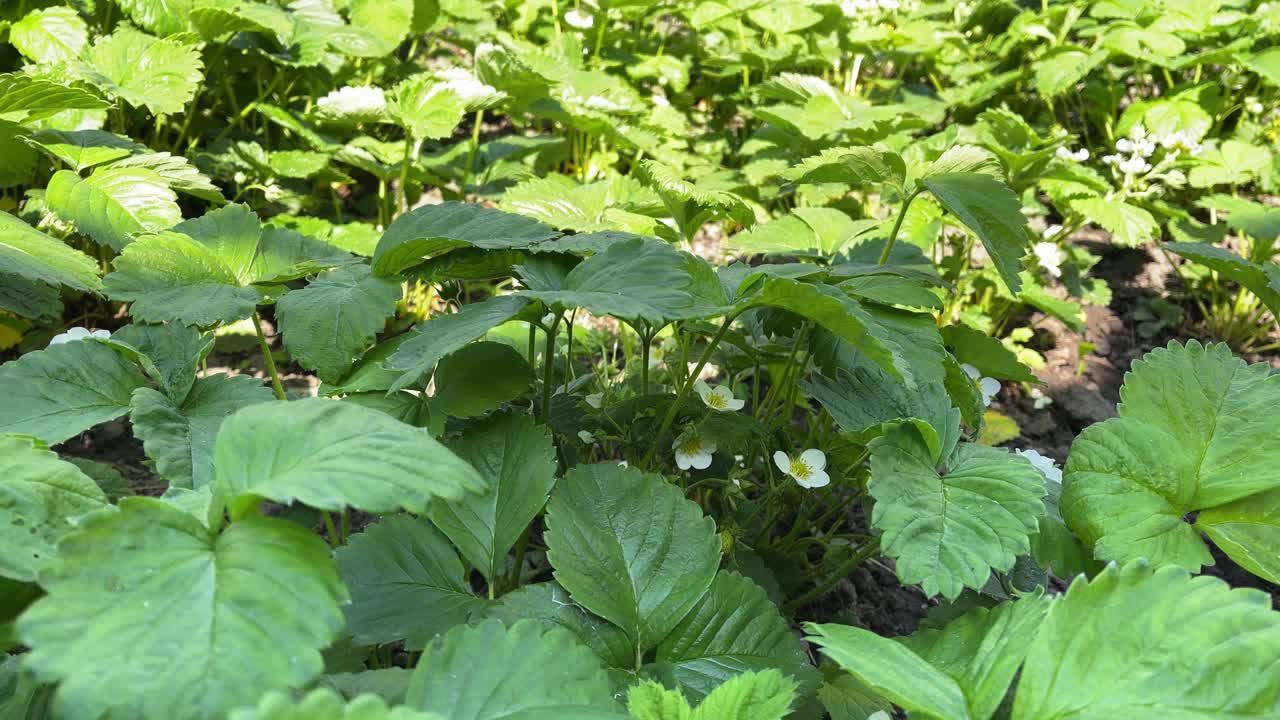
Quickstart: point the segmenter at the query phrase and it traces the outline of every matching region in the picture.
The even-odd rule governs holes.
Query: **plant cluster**
[[[777,720],[1143,718],[1276,717],[1280,712],[1280,617],[1265,594],[1201,574],[1218,553],[1264,582],[1280,583],[1279,379],[1257,355],[1273,349],[1280,301],[1280,212],[1267,199],[1280,179],[1280,4],[1242,0],[779,0],[201,0],[16,0],[0,15],[0,351],[0,717],[282,720]],[[1131,364],[1113,418],[1082,430],[1063,465],[1035,450],[999,448],[1001,416],[987,409],[1006,388],[1043,400],[1033,313],[1083,332],[1087,307],[1111,302],[1082,229],[1176,265],[1178,286],[1137,312],[1135,334],[1162,339],[1185,330],[1210,340],[1172,340]],[[833,591],[870,565],[919,590],[931,608],[913,634],[891,638],[873,631]],[[73,446],[108,422],[126,429],[108,442],[139,445],[154,484],[144,488]],[[216,371],[235,335],[247,335],[261,373]]]

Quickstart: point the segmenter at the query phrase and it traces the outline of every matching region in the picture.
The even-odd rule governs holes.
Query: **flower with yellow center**
[[[802,487],[812,489],[828,485],[831,477],[825,472],[826,456],[820,449],[811,449],[804,450],[799,456],[791,456],[781,451],[774,452],[773,458],[777,467],[783,472],[794,479]]]
[[[735,398],[731,389],[722,385],[712,388],[704,381],[698,380],[694,387],[699,396],[707,407],[715,411],[724,412],[737,411],[743,408],[745,401]]]
[[[679,437],[673,445],[676,463],[679,469],[684,470],[695,469],[699,470],[706,469],[711,463],[713,455],[717,448],[715,444],[695,434]]]

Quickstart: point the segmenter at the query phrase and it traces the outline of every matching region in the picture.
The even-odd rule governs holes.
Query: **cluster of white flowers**
[[[776,451],[773,456],[774,463],[781,471],[791,477],[802,487],[809,489],[818,488],[828,485],[830,481],[829,474],[825,472],[826,460],[825,453],[818,449],[805,449],[800,455],[793,456],[781,451]]]
[[[1183,153],[1196,156],[1203,148],[1193,135],[1183,130],[1175,131],[1161,136],[1149,135],[1143,125],[1136,125],[1130,132],[1129,137],[1119,139],[1115,146],[1116,153],[1107,155],[1102,158],[1103,162],[1114,167],[1123,175],[1141,175],[1149,172],[1154,168],[1148,159],[1152,157],[1158,147],[1163,148],[1170,157]]]
[[[1054,155],[1059,159],[1067,161],[1084,162],[1090,158],[1090,154],[1087,148],[1081,148],[1074,151],[1064,146],[1058,148]]]
[[[1166,135],[1159,139],[1162,147],[1168,151],[1175,152],[1184,152],[1190,155],[1196,155],[1201,152],[1202,147],[1198,141],[1189,133],[1180,130]]]
[[[476,75],[465,68],[454,67],[439,71],[435,74],[442,82],[444,87],[450,90],[468,106],[487,103],[504,95],[495,88],[480,81]]]
[[[372,116],[380,114],[386,110],[386,99],[383,89],[367,86],[347,86],[336,90],[317,100],[317,111],[322,114],[339,117],[346,116]]]
[[[1032,249],[1039,265],[1050,273],[1054,278],[1060,278],[1062,274],[1061,266],[1066,258],[1064,252],[1058,244],[1046,240],[1035,244]],[[1061,231],[1061,226],[1051,226],[1045,233],[1046,238],[1052,234],[1049,230]]]
[[[1062,479],[1062,471],[1052,459],[1032,449],[1033,450],[1018,450],[1014,452],[1019,455],[1025,458],[1048,480],[1061,485]]]
[[[982,376],[981,372],[973,365],[966,363],[961,366],[963,371],[976,383],[981,393],[982,399],[984,406],[989,406],[995,395],[998,394],[1002,386],[1000,382],[995,378]]]
[[[1053,403],[1052,398],[1041,389],[1037,387],[1030,390],[1030,396],[1033,402],[1033,407],[1037,410],[1041,410]]]
[[[49,343],[50,346],[82,340],[90,337],[104,339],[110,338],[111,334],[110,331],[104,329],[92,330],[78,326],[71,328],[65,332],[54,336]]]

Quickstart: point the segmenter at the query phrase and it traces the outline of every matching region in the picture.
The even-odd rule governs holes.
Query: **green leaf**
[[[394,314],[397,302],[401,296],[400,284],[371,274],[368,266],[360,264],[335,269],[313,279],[304,289],[288,292],[277,301],[276,315],[286,348],[303,367],[315,371],[321,379],[330,382],[340,379],[357,359],[371,345],[389,317]]]
[[[1275,264],[1256,264],[1226,249],[1202,243],[1177,242],[1164,244],[1163,247],[1196,263],[1204,266],[1254,293],[1275,314],[1280,312],[1280,290],[1271,280],[1267,269]]]
[[[574,467],[559,481],[548,505],[545,540],[557,581],[570,592],[577,603],[624,629],[637,647],[637,653],[656,646],[697,603],[712,582],[719,564],[720,546],[713,520],[702,515],[701,509],[661,477],[608,463]]]
[[[182,213],[176,202],[176,196],[159,174],[146,168],[108,168],[97,169],[86,179],[72,171],[60,170],[50,179],[45,198],[50,210],[101,245],[108,245],[119,252],[138,234],[166,229],[182,221]]]
[[[948,623],[942,628],[925,628],[901,640],[908,649],[955,680],[966,697],[971,717],[980,720],[991,718],[1000,706],[1051,604],[1047,599],[1036,594],[1016,600],[1002,603],[991,609],[977,608]]]
[[[507,555],[545,504],[555,482],[556,466],[555,448],[545,426],[535,425],[530,417],[525,415],[497,416],[467,429],[450,447],[462,459],[470,463],[487,482],[488,487],[484,494],[463,496],[459,499],[432,503],[428,515],[434,524],[450,538],[470,564],[481,572],[490,583],[496,582],[506,565]]]
[[[722,289],[709,265],[695,256],[675,250],[668,243],[638,238],[613,244],[570,270],[560,290],[522,291],[522,295],[567,307],[580,307],[597,316],[611,315],[628,320],[641,320],[657,327],[674,320],[707,317],[723,311],[725,302]]]
[[[267,292],[256,284],[280,283],[324,268],[356,262],[351,256],[285,228],[262,227],[255,214],[244,205],[229,205],[178,225],[171,231],[143,236],[131,243],[115,261],[115,270],[104,279],[107,292],[113,299],[132,302],[130,316],[144,322],[172,321],[203,326],[229,323],[250,317]]]
[[[73,529],[76,518],[103,507],[108,500],[101,489],[74,465],[61,460],[41,442],[29,436],[0,434],[0,546],[5,550],[0,556],[0,577],[26,582],[34,582],[41,567],[55,557],[55,547],[59,540]]]
[[[452,249],[463,247],[475,247],[492,250],[525,248],[557,236],[556,232],[533,219],[469,203],[447,202],[442,204],[425,206],[399,216],[384,232],[374,253],[373,271],[380,276],[394,276],[403,274],[426,260]]]
[[[387,110],[392,119],[416,140],[445,138],[451,135],[461,120],[466,107],[465,102],[443,82],[437,81],[431,73],[420,73],[399,83],[388,98]],[[366,0],[366,4],[378,8],[378,13],[385,10],[380,0]]]
[[[138,25],[158,35],[169,35],[183,32],[189,29],[188,25],[190,13],[196,5],[195,0],[119,0],[119,4],[125,13]]]
[[[23,642],[32,648],[23,664],[42,680],[59,683],[54,705],[62,718],[97,718],[106,711],[144,718],[196,719],[221,716],[234,707],[253,701],[269,689],[302,687],[322,671],[320,651],[342,628],[340,605],[347,597],[325,544],[306,529],[284,520],[254,516],[234,523],[216,537],[194,517],[156,498],[124,498],[118,508],[93,514],[59,544],[58,558],[41,570],[40,581],[48,594],[26,611],[17,624]]]
[[[78,86],[70,86],[31,76],[6,73],[0,75],[0,114],[18,122],[26,122],[50,116],[68,110],[99,110],[109,107],[108,102],[90,91]]]
[[[433,377],[436,390],[432,406],[452,417],[476,417],[522,395],[534,382],[535,374],[521,353],[508,344],[497,342],[478,342],[465,345],[441,360]]]
[[[1026,222],[1017,197],[1007,185],[987,174],[967,172],[930,175],[919,182],[949,211],[975,233],[982,242],[1001,277],[1011,292],[1016,293],[1021,289],[1020,273],[1027,244]]]
[[[523,586],[503,596],[487,610],[484,617],[499,619],[509,626],[521,621],[537,622],[547,628],[559,627],[569,631],[584,645],[592,649],[605,665],[616,668],[629,667],[634,663],[634,649],[625,632],[618,627],[589,612],[573,601],[566,590],[553,581]]]
[[[385,363],[386,369],[402,372],[400,378],[391,385],[390,389],[397,390],[410,386],[432,372],[441,358],[456,351],[493,328],[511,319],[530,303],[525,297],[512,295],[493,297],[481,302],[466,304],[456,313],[435,316],[419,326],[417,332],[401,342]]]
[[[438,497],[453,498],[484,491],[486,482],[471,466],[434,440],[427,431],[401,423],[380,412],[342,402],[312,398],[289,403],[277,402],[248,406],[225,421],[219,431],[215,448],[216,492],[237,516],[257,505],[260,499],[288,502],[297,501],[319,509],[338,511],[351,507],[369,512],[390,513],[402,508],[417,513],[425,512],[430,501]]]
[[[1044,480],[1028,461],[1005,450],[961,442],[939,467],[919,432],[911,425],[899,425],[872,441],[870,491],[876,502],[872,517],[873,526],[882,531],[881,546],[885,554],[896,559],[898,577],[906,584],[920,583],[925,594],[954,599],[965,588],[981,589],[993,570],[1011,570],[1017,556],[1028,554],[1030,547],[1029,534],[1036,530],[1038,517],[1043,514]]]
[[[458,555],[445,538],[427,520],[404,515],[387,516],[353,537],[335,552],[335,559],[352,597],[351,605],[346,608],[347,628],[358,645],[373,645],[408,639],[407,649],[418,650],[433,638],[466,621],[472,612],[483,608],[484,602],[473,594]]]
[[[326,688],[317,688],[298,700],[286,693],[274,691],[263,696],[254,708],[242,708],[234,711],[228,716],[229,720],[444,720],[443,716],[417,711],[404,707],[389,708],[385,700],[373,694],[362,694],[347,702],[333,690]]]
[[[887,183],[899,188],[904,186],[906,170],[902,158],[896,153],[867,146],[830,148],[815,156],[810,156],[786,173],[797,184],[834,183],[843,183],[857,186],[871,184]]]
[[[878,712],[883,712],[887,715],[893,712],[893,706],[877,694],[864,683],[852,674],[841,671],[836,665],[827,662],[824,666],[824,674],[827,679],[818,691],[818,698],[833,720],[868,720]]]
[[[794,681],[773,670],[745,672],[733,676],[704,699],[696,710],[691,710],[688,702],[678,691],[666,689],[657,682],[647,681],[631,688],[628,694],[628,711],[637,720],[780,720],[790,712],[796,689]]]
[[[865,629],[841,625],[808,623],[804,626],[810,634],[806,639],[820,647],[825,655],[895,704],[911,712],[942,720],[967,720],[971,718],[963,692],[955,680],[936,668],[898,641],[882,637]]]
[[[800,642],[762,588],[751,580],[732,572],[720,571],[701,600],[656,648],[656,662],[671,664],[676,679],[689,697],[697,699],[713,695],[716,688],[740,673],[774,668],[800,684],[817,686],[816,672]]]
[[[78,171],[104,164],[146,151],[146,146],[135,142],[127,137],[102,130],[90,129],[68,131],[52,129],[42,129],[32,134],[29,142],[52,157]]]
[[[1280,714],[1273,669],[1280,657],[1280,618],[1262,591],[1230,588],[1221,579],[1189,576],[1186,571],[1171,566],[1154,570],[1136,561],[1122,567],[1112,565],[1091,581],[1080,576],[1054,606],[1033,642],[1022,670],[1012,713],[1013,720],[1056,720],[1062,718],[1128,718],[1151,720],[1173,716],[1190,720],[1230,717],[1261,718]]]
[[[746,231],[732,236],[728,241],[731,248],[745,253],[784,254],[789,255],[812,254],[826,257],[843,250],[882,225],[878,220],[854,220],[838,209],[822,207],[801,207],[775,220],[756,225]]]
[[[122,99],[133,107],[145,107],[154,114],[179,114],[193,97],[197,86],[204,78],[200,53],[196,48],[171,39],[161,39],[122,26],[111,35],[98,39],[87,52],[86,78],[109,96]]]
[[[1159,231],[1159,226],[1150,213],[1143,208],[1118,200],[1094,197],[1077,199],[1071,202],[1072,209],[1082,214],[1089,220],[1111,233],[1113,242],[1124,247],[1136,247],[1152,240]]]
[[[9,213],[0,213],[0,270],[51,285],[64,285],[82,291],[101,292],[102,282],[98,275],[97,263],[91,257],[36,229]]]
[[[184,157],[173,155],[167,152],[143,152],[110,162],[109,167],[116,168],[143,168],[155,172],[171,189],[220,205],[226,202],[220,189]]]
[[[50,444],[60,443],[91,427],[118,417],[129,411],[131,393],[148,382],[141,371],[118,352],[105,344],[94,340],[79,340],[51,346],[44,350],[24,354],[19,359],[0,365],[0,387],[5,388],[5,400],[0,405],[0,433],[20,433],[33,435]]]
[[[393,53],[397,47],[408,35],[413,18],[414,6],[413,0],[351,0],[348,7],[348,15],[351,27],[366,33],[375,40],[378,47],[377,55],[387,55]]]
[[[1272,377],[1266,364],[1247,365],[1222,344],[1204,346],[1194,340],[1184,345],[1172,342],[1134,362],[1122,388],[1118,417],[1087,428],[1074,442],[1065,469],[1061,511],[1068,524],[1093,550],[1098,559],[1125,561],[1143,556],[1156,566],[1175,564],[1194,571],[1213,561],[1198,532],[1182,519],[1189,513],[1232,502],[1280,486],[1280,478],[1270,448],[1276,447],[1278,429],[1267,420],[1268,409],[1280,400],[1280,376]]]
[[[213,349],[214,335],[202,333],[196,328],[175,323],[161,324],[142,324],[134,323],[121,328],[112,334],[112,343],[128,345],[148,359],[156,374],[153,378],[167,395],[176,402],[181,402],[187,395],[196,379],[197,368]],[[144,366],[144,370],[152,371]]]
[[[1107,53],[1092,51],[1074,46],[1062,46],[1051,51],[1031,66],[1034,74],[1033,82],[1037,92],[1046,97],[1056,97],[1073,90],[1081,81],[1107,58]]]
[[[273,394],[260,380],[246,375],[230,376],[219,373],[197,379],[182,402],[175,402],[164,394],[148,388],[140,388],[133,393],[131,417],[134,433],[143,443],[147,456],[155,462],[157,471],[173,486],[197,489],[214,482],[214,445],[218,430],[224,419],[244,406],[274,400]]]
[[[27,141],[28,130],[17,123],[0,119],[0,156],[5,157],[5,163],[0,168],[0,189],[32,184],[37,168],[40,163],[40,156]]]
[[[978,173],[990,175],[999,181],[1004,179],[1004,170],[996,156],[986,149],[975,145],[958,144],[950,147],[924,169],[922,178],[955,173]]]
[[[1280,489],[1275,489],[1202,511],[1197,516],[1195,527],[1206,535],[1235,562],[1250,572],[1272,583],[1280,583]]]
[[[10,27],[8,41],[28,59],[38,64],[55,64],[74,59],[88,42],[88,27],[75,10],[67,7],[50,7],[32,11]]]
[[[545,630],[534,622],[519,622],[509,628],[494,619],[472,626],[458,626],[426,647],[414,672],[406,699],[408,706],[446,714],[452,720],[498,720],[504,718],[606,717],[615,708],[610,680],[591,651],[579,644],[569,632],[558,629]],[[550,711],[545,715],[533,715],[538,710]]]
[[[1265,146],[1248,143],[1237,140],[1226,140],[1219,146],[1206,151],[1196,158],[1197,164],[1192,167],[1187,176],[1190,185],[1195,188],[1205,188],[1228,184],[1234,185],[1245,184],[1270,173],[1272,162],[1272,152]]]
[[[964,325],[949,325],[941,329],[943,340],[959,362],[972,365],[978,369],[983,375],[1009,381],[1039,383],[1039,379],[1009,350],[998,340]]]

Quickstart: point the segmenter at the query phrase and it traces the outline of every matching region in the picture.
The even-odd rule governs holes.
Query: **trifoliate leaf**
[[[1029,534],[1036,530],[1038,517],[1043,514],[1044,479],[1028,461],[1005,450],[962,442],[938,465],[916,427],[904,423],[872,441],[870,491],[876,502],[872,518],[873,525],[882,532],[881,547],[885,554],[896,559],[898,577],[906,584],[920,583],[925,594],[956,598],[964,588],[981,589],[993,570],[1009,571],[1017,557],[1030,551]]]
[[[1265,146],[1248,143],[1233,139],[1224,141],[1221,145],[1204,152],[1195,159],[1197,164],[1192,167],[1187,176],[1189,184],[1194,188],[1206,188],[1228,184],[1235,185],[1248,183],[1268,172],[1272,164],[1272,152]]]
[[[0,366],[0,388],[4,388],[4,402],[0,404],[0,433],[21,433],[33,435],[50,444],[59,443],[100,423],[111,420],[128,412],[132,392],[148,383],[142,372],[119,352],[105,344],[94,340],[78,340],[51,346],[44,350],[27,353]]]
[[[610,463],[574,467],[559,481],[548,505],[545,538],[557,581],[570,592],[575,601],[626,631],[639,652],[657,646],[698,602],[712,582],[719,564],[720,544],[712,520],[703,516],[700,508],[660,476]]]
[[[449,250],[461,247],[476,247],[489,250],[525,248],[557,236],[556,232],[533,219],[468,203],[449,202],[438,205],[424,206],[400,216],[389,226],[379,242],[374,255],[373,268],[376,275],[391,276],[403,274],[426,260]]]
[[[1215,720],[1227,714],[1242,718],[1262,718],[1280,714],[1280,696],[1276,692],[1274,669],[1280,661],[1280,618],[1263,592],[1250,589],[1232,589],[1216,577],[1189,577],[1187,571],[1173,567],[1153,569],[1138,561],[1119,567],[1112,565],[1092,580],[1078,576],[1064,596],[1056,602],[1031,646],[1020,676],[1012,713],[1013,720],[1038,720],[1169,717],[1170,712],[1188,720]]]
[[[402,373],[389,389],[397,390],[412,385],[434,370],[438,361],[445,356],[459,349],[495,327],[511,319],[529,304],[529,300],[520,295],[494,296],[487,300],[465,305],[456,313],[435,316],[419,326],[417,332],[400,343],[384,364],[387,369]]]
[[[44,197],[50,210],[98,243],[120,251],[138,234],[170,228],[182,221],[182,213],[176,202],[176,196],[159,174],[147,168],[107,168],[96,169],[87,179],[72,171],[64,170],[56,172],[50,180]]]
[[[53,64],[62,63],[77,57],[88,41],[88,27],[76,11],[68,7],[50,7],[31,11],[9,28],[9,41],[28,59],[37,64]]]
[[[98,275],[97,264],[91,257],[36,229],[11,214],[0,212],[0,271],[52,285],[63,285],[83,291],[98,292],[102,291],[102,282]]]
[[[24,613],[17,625],[22,641],[32,649],[24,658],[25,667],[46,682],[59,682],[54,705],[61,718],[90,720],[106,711],[155,720],[192,720],[223,716],[232,708],[256,701],[266,690],[302,687],[323,670],[320,651],[342,628],[340,605],[347,597],[324,542],[300,525],[273,518],[253,517],[237,521],[216,536],[195,518],[159,499],[135,497],[121,500],[118,510],[99,511],[82,521],[78,530],[61,540],[57,558],[41,571],[40,582],[48,593]]]
[[[244,406],[274,400],[272,392],[258,379],[243,375],[233,376],[214,374],[195,381],[188,394],[179,403],[151,388],[140,388],[133,393],[131,419],[135,435],[142,441],[148,457],[154,461],[159,472],[174,487],[200,488],[214,481],[214,444],[218,430],[225,418]]]
[[[422,514],[434,498],[459,498],[465,493],[480,493],[486,488],[486,482],[471,466],[433,439],[427,431],[401,423],[377,411],[342,402],[312,398],[289,403],[279,402],[249,406],[225,421],[219,431],[215,449],[216,495],[229,503],[234,516],[257,505],[260,499],[288,502],[296,501],[321,509],[337,511],[350,507],[370,512],[388,513],[403,509]]]
[[[0,546],[6,550],[0,557],[0,577],[25,582],[34,582],[41,567],[54,558],[56,543],[73,529],[75,518],[106,506],[107,499],[100,488],[74,465],[61,460],[40,441],[26,435],[0,435]]]
[[[387,104],[387,111],[393,121],[402,127],[416,140],[447,138],[457,126],[466,107],[462,99],[444,83],[438,81],[428,73],[421,73],[403,81],[394,88]]]
[[[348,631],[359,645],[372,645],[408,639],[408,648],[416,650],[456,625],[465,624],[472,613],[485,605],[472,591],[457,553],[443,536],[423,518],[396,515],[386,517],[352,537],[347,544],[336,551],[335,558],[346,586],[352,593],[352,603],[346,610]]]
[[[314,370],[321,379],[330,382],[339,380],[373,342],[378,332],[382,330],[387,318],[394,314],[401,292],[400,284],[380,277],[372,276],[367,265],[359,264],[336,269],[316,277],[304,289],[288,292],[278,300],[276,313],[285,347],[303,367]]]
[[[277,283],[301,277],[321,269],[351,263],[356,259],[336,249],[286,229],[261,225],[256,215],[244,205],[230,205],[177,225],[173,231],[143,236],[126,248],[115,262],[115,269],[104,281],[109,295],[114,299],[131,302],[130,315],[143,322],[175,321],[204,326],[248,318],[266,293],[258,283]]]
[[[1122,402],[1116,407],[1119,417],[1088,427],[1073,444],[1065,470],[1061,510],[1068,524],[1101,560],[1125,561],[1142,557],[1157,566],[1175,564],[1193,571],[1213,561],[1198,531],[1182,519],[1189,513],[1225,504],[1280,486],[1275,460],[1267,450],[1276,446],[1278,429],[1266,419],[1267,409],[1280,400],[1280,377],[1271,376],[1267,364],[1246,365],[1221,344],[1205,346],[1193,341],[1154,350],[1134,363],[1121,390]]]
[[[389,708],[385,699],[373,694],[360,694],[348,702],[331,689],[321,688],[312,691],[300,699],[295,700],[291,695],[277,691],[266,693],[254,708],[242,708],[234,711],[228,716],[229,720],[444,720],[443,716],[418,711],[403,707]]]
[[[160,39],[122,26],[111,35],[98,39],[87,52],[86,78],[109,96],[119,98],[135,107],[146,107],[154,114],[179,114],[194,95],[197,85],[204,80],[203,67],[199,50],[171,39]]]
[[[988,174],[969,172],[931,175],[920,180],[921,185],[928,189],[944,208],[954,215],[979,237],[1010,292],[1017,293],[1021,288],[1020,272],[1027,245],[1026,221],[1017,197],[1007,185]]]
[[[672,664],[675,679],[690,698],[699,699],[714,693],[716,688],[740,673],[774,668],[799,684],[817,686],[817,674],[801,644],[760,585],[733,572],[720,571],[700,601],[657,647],[655,662]]]
[[[433,523],[457,545],[470,565],[479,570],[491,584],[497,582],[507,563],[507,555],[545,504],[555,482],[556,467],[555,448],[545,426],[535,425],[529,416],[506,415],[496,417],[470,428],[449,447],[462,459],[470,463],[488,482],[486,492],[432,503],[428,513]]]
[[[451,720],[496,720],[519,717],[564,718],[576,720],[614,717],[611,713],[616,707],[612,698],[612,686],[598,659],[566,630],[546,629],[534,622],[519,622],[509,628],[494,619],[472,626],[458,626],[426,647],[416,667],[406,698],[406,706],[447,714]],[[549,714],[541,716],[533,715],[544,707]],[[493,658],[504,658],[502,663],[488,662]]]

